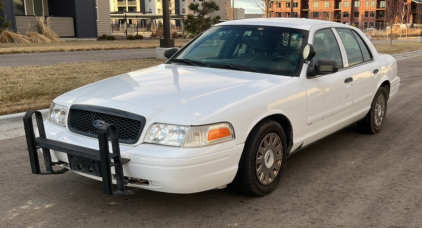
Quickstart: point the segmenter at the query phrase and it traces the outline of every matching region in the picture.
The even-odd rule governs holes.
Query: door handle
[[[348,83],[353,81],[353,78],[351,77],[347,78],[344,80],[344,83]]]
[[[373,70],[373,74],[377,74],[379,71],[380,70],[377,69]]]

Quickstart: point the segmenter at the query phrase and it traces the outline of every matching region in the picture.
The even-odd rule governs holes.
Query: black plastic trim
[[[134,120],[139,121],[141,122],[141,126],[139,130],[138,135],[136,139],[132,141],[124,140],[120,140],[119,138],[119,143],[130,144],[136,144],[139,140],[140,138],[146,123],[146,118],[143,116],[128,112],[116,109],[98,106],[88,105],[72,105],[69,109],[67,124],[69,131],[78,134],[93,138],[97,137],[92,134],[91,134],[71,128],[70,123],[70,115],[72,110],[78,110],[94,112],[104,114],[120,117]]]

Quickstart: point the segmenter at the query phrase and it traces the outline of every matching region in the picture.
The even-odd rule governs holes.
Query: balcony
[[[132,7],[134,6],[135,8],[137,4],[135,0],[130,0],[128,1],[127,2],[127,6]],[[126,1],[118,1],[118,7],[126,7]]]

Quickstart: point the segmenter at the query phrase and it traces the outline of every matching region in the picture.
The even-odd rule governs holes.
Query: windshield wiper
[[[234,69],[244,71],[257,72],[258,70],[257,68],[241,66],[232,64],[211,64],[208,66],[212,67],[226,69]]]
[[[187,63],[194,66],[206,66],[206,64],[202,62],[188,59],[171,59],[172,62],[178,62]]]

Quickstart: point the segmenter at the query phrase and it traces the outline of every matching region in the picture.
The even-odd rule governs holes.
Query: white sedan
[[[172,193],[192,193],[221,188],[229,184],[242,193],[250,195],[265,195],[274,190],[279,182],[287,157],[326,136],[355,123],[363,133],[378,134],[386,120],[387,104],[398,92],[400,79],[397,75],[397,62],[392,56],[378,53],[363,32],[351,26],[319,20],[299,19],[264,18],[231,21],[217,24],[193,40],[181,49],[166,50],[167,62],[158,66],[121,75],[85,86],[57,97],[53,102],[48,119],[44,122],[38,138],[31,136],[31,130],[27,128],[28,150],[43,148],[45,162],[64,167],[82,175],[103,181],[106,194],[111,194],[111,183],[117,183],[120,193],[127,186]],[[36,159],[31,156],[32,173],[41,173]],[[109,154],[107,139],[113,140],[113,136],[116,143],[112,145],[113,153]],[[46,173],[60,173],[51,170]]]

